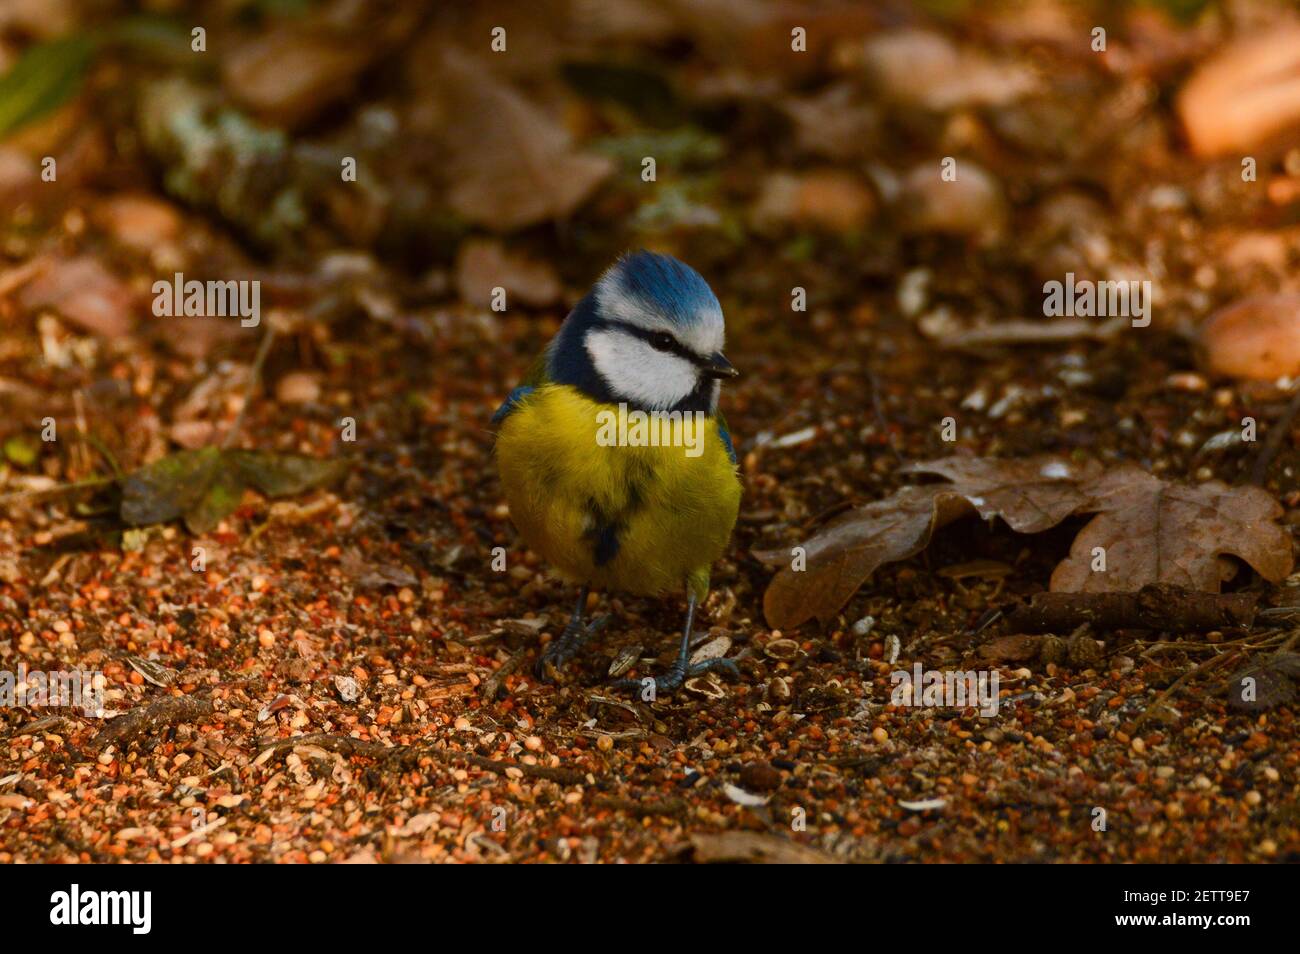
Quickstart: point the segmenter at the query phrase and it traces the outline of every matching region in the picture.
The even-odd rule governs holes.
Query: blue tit
[[[708,670],[737,671],[732,660],[716,659],[690,665],[688,651],[694,613],[709,591],[710,566],[724,553],[737,517],[741,493],[735,449],[718,406],[722,381],[738,374],[722,353],[725,332],[722,308],[706,281],[694,269],[669,256],[641,251],[620,258],[572,310],[521,386],[514,389],[492,419],[499,426],[494,452],[512,520],[525,542],[546,559],[560,576],[580,586],[578,603],[564,632],[550,643],[536,665],[539,676],[549,677],[608,621],[582,622],[590,588],[651,596],[684,589],[688,607],[678,655],[669,671],[654,681],[657,691],[672,692],[689,677]]]

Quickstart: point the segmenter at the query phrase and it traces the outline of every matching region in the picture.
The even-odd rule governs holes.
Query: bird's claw
[[[678,689],[690,678],[712,671],[722,671],[737,677],[741,676],[739,668],[733,660],[724,658],[715,658],[689,664],[680,659],[664,674],[653,679],[654,695],[650,697],[650,701],[662,694],[670,694]],[[610,688],[614,690],[630,689],[643,690],[649,688],[649,677],[642,679],[622,679],[612,684]]]
[[[534,670],[536,677],[547,682],[554,682],[558,675],[558,670],[568,661],[575,656],[585,643],[603,628],[611,619],[610,615],[606,614],[586,624],[576,621],[571,621],[560,635],[550,642],[535,663]]]

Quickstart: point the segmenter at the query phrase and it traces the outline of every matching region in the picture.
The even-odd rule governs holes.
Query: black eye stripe
[[[685,359],[698,366],[703,367],[707,366],[708,362],[683,345],[674,337],[666,332],[648,330],[627,322],[617,321],[608,321],[604,324],[615,327],[643,340],[659,350],[674,354]],[[666,336],[669,340],[665,342],[659,341],[660,336]]]

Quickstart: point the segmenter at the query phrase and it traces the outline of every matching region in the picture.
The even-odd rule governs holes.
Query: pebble
[[[1131,747],[1135,753],[1141,754],[1145,752],[1146,748],[1144,740],[1140,737],[1134,737],[1131,742]]]
[[[741,769],[740,776],[741,785],[746,789],[753,791],[770,791],[779,788],[782,783],[781,773],[768,761],[755,761],[747,764]]]
[[[291,404],[310,403],[319,399],[321,388],[316,376],[305,372],[290,372],[280,379],[276,388],[276,397],[281,403]]]
[[[872,738],[878,743],[883,743],[888,740],[889,736],[888,732],[882,727],[876,727],[872,733]]]
[[[608,752],[612,750],[614,742],[611,736],[602,734],[597,739],[597,747],[600,752]]]

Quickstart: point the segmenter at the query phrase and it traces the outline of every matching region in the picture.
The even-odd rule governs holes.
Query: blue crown
[[[711,315],[721,316],[721,307],[713,291],[701,275],[688,265],[670,256],[641,250],[623,255],[611,269],[607,279],[625,294],[640,299],[675,324],[690,325],[700,321]]]

